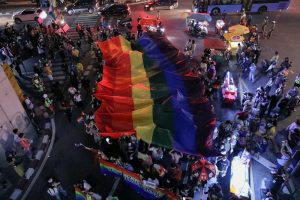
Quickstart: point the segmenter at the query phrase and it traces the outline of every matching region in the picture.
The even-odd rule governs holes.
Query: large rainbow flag
[[[182,62],[188,59],[181,53],[166,39],[155,33],[145,33],[137,42],[136,44],[132,44],[120,36],[101,42],[97,43],[102,52],[106,64],[103,69],[103,79],[97,86],[96,97],[102,101],[101,107],[96,111],[95,116],[96,123],[100,133],[106,136],[122,135],[122,133],[136,133],[137,137],[145,142],[155,144],[190,154],[197,154],[207,155],[211,153],[212,146],[211,142],[212,132],[216,122],[215,115],[209,102],[204,96],[204,82],[198,77],[188,75],[190,70],[189,62]]]

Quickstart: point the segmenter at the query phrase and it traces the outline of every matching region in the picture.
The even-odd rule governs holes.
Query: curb
[[[44,135],[42,139],[42,143],[40,144],[38,149],[35,155],[35,159],[31,161],[29,166],[30,166],[25,173],[23,178],[19,181],[18,186],[13,192],[10,197],[9,200],[16,200],[18,199],[25,200],[35,183],[42,171],[49,157],[51,151],[53,147],[56,131],[55,122],[53,118],[50,119],[51,123],[51,139],[48,135]],[[50,127],[46,124],[45,129],[49,129]],[[44,159],[42,160],[42,155],[44,155]],[[47,147],[50,142],[49,148],[47,149]],[[39,164],[41,160],[43,162],[39,165]],[[30,183],[30,181],[31,177],[32,179]],[[27,188],[25,187],[29,184]],[[47,150],[45,153],[46,148]]]

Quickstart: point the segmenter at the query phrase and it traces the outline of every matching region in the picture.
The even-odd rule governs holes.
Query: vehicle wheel
[[[218,8],[214,8],[211,12],[211,14],[215,16],[220,14],[220,9]]]
[[[67,11],[68,15],[73,15],[74,13],[74,11],[73,10],[69,10]]]
[[[174,6],[172,5],[168,8],[171,10],[175,9],[174,8]]]
[[[94,9],[90,8],[88,10],[89,15],[90,14],[94,13]]]
[[[14,20],[16,24],[20,24],[22,21],[18,18],[17,18]]]
[[[258,13],[261,14],[267,11],[267,7],[263,6],[258,9]]]

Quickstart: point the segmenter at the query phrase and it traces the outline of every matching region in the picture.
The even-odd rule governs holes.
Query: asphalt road
[[[91,140],[75,123],[68,125],[63,116],[58,116],[56,120],[57,124],[58,136],[57,141],[50,158],[45,169],[28,199],[47,199],[45,192],[45,178],[49,175],[54,174],[61,177],[63,183],[70,192],[74,183],[79,180],[86,177],[94,177],[94,181],[99,184],[99,189],[103,195],[107,195],[113,183],[113,179],[99,175],[96,167],[92,165],[93,156],[89,153],[74,148],[73,142],[82,142],[88,144],[92,144]],[[298,60],[300,54],[299,45],[300,47],[299,34],[300,28],[299,24],[300,18],[300,1],[293,0],[288,11],[281,12],[267,13],[263,15],[253,14],[253,23],[260,25],[264,16],[269,16],[270,20],[275,20],[277,25],[274,33],[271,39],[267,40],[261,39],[262,54],[260,58],[271,58],[275,50],[279,51],[281,61],[287,56],[293,61],[293,68],[288,81],[287,88],[291,87],[294,81],[295,76],[300,74],[300,60]],[[181,1],[178,9],[172,10],[160,10],[160,16],[166,31],[166,36],[178,49],[182,50],[189,37],[185,32],[186,27],[185,22],[186,17],[191,8],[191,1]],[[220,100],[214,103],[219,120],[231,119],[238,108],[222,108]],[[146,12],[143,9],[143,5],[131,5],[132,17],[135,23],[138,16],[145,17],[156,16],[156,11]],[[257,76],[257,80],[254,84],[250,84],[247,80],[238,80],[243,81],[242,88],[239,88],[240,91],[247,90],[255,91],[258,86],[263,85],[268,81],[265,76]],[[259,173],[254,171],[255,195],[258,200],[260,183],[263,175],[267,175],[268,171],[262,172],[261,167],[254,167],[254,169],[259,168]],[[282,130],[299,116],[299,109],[292,116],[280,122],[277,131]],[[200,38],[194,38],[197,44],[195,57],[199,57],[203,50],[203,40]],[[227,18],[232,25],[238,23],[239,15],[228,15]],[[11,15],[0,15],[0,23],[12,18]],[[215,21],[220,17],[213,17],[213,21],[210,24],[209,30],[213,32]],[[66,21],[71,21],[79,17],[75,15],[76,16],[66,17]],[[122,191],[132,197],[132,193],[124,187]],[[8,9],[7,12],[12,13],[20,9]],[[126,195],[119,199],[129,199]],[[137,25],[133,24],[134,30]],[[134,197],[133,199],[137,199],[140,197]]]

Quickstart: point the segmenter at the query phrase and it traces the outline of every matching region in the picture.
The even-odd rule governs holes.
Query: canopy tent
[[[248,27],[246,26],[245,26],[238,24],[239,25],[235,25],[228,28],[229,33],[232,33],[236,35],[241,35],[248,34],[250,31]]]
[[[226,46],[223,40],[219,39],[206,38],[203,40],[204,46],[204,47],[209,49],[224,50],[226,49]]]
[[[244,37],[236,34],[234,33],[228,33],[224,34],[224,37],[226,41],[233,42],[242,42],[244,41]]]
[[[215,115],[211,109],[210,103],[204,95],[204,85],[201,79],[197,77],[185,76],[190,69],[191,71],[189,62],[185,62],[186,57],[165,38],[158,34],[149,32],[144,34],[137,42],[135,46],[130,46],[126,40],[120,36],[111,39],[104,42],[97,42],[102,52],[107,64],[104,68],[103,79],[97,84],[96,98],[102,101],[101,107],[95,112],[95,119],[99,132],[109,136],[128,134],[135,132],[138,138],[146,142],[173,149],[183,152],[196,155],[209,155],[213,152],[212,147],[211,139],[216,120]]]

